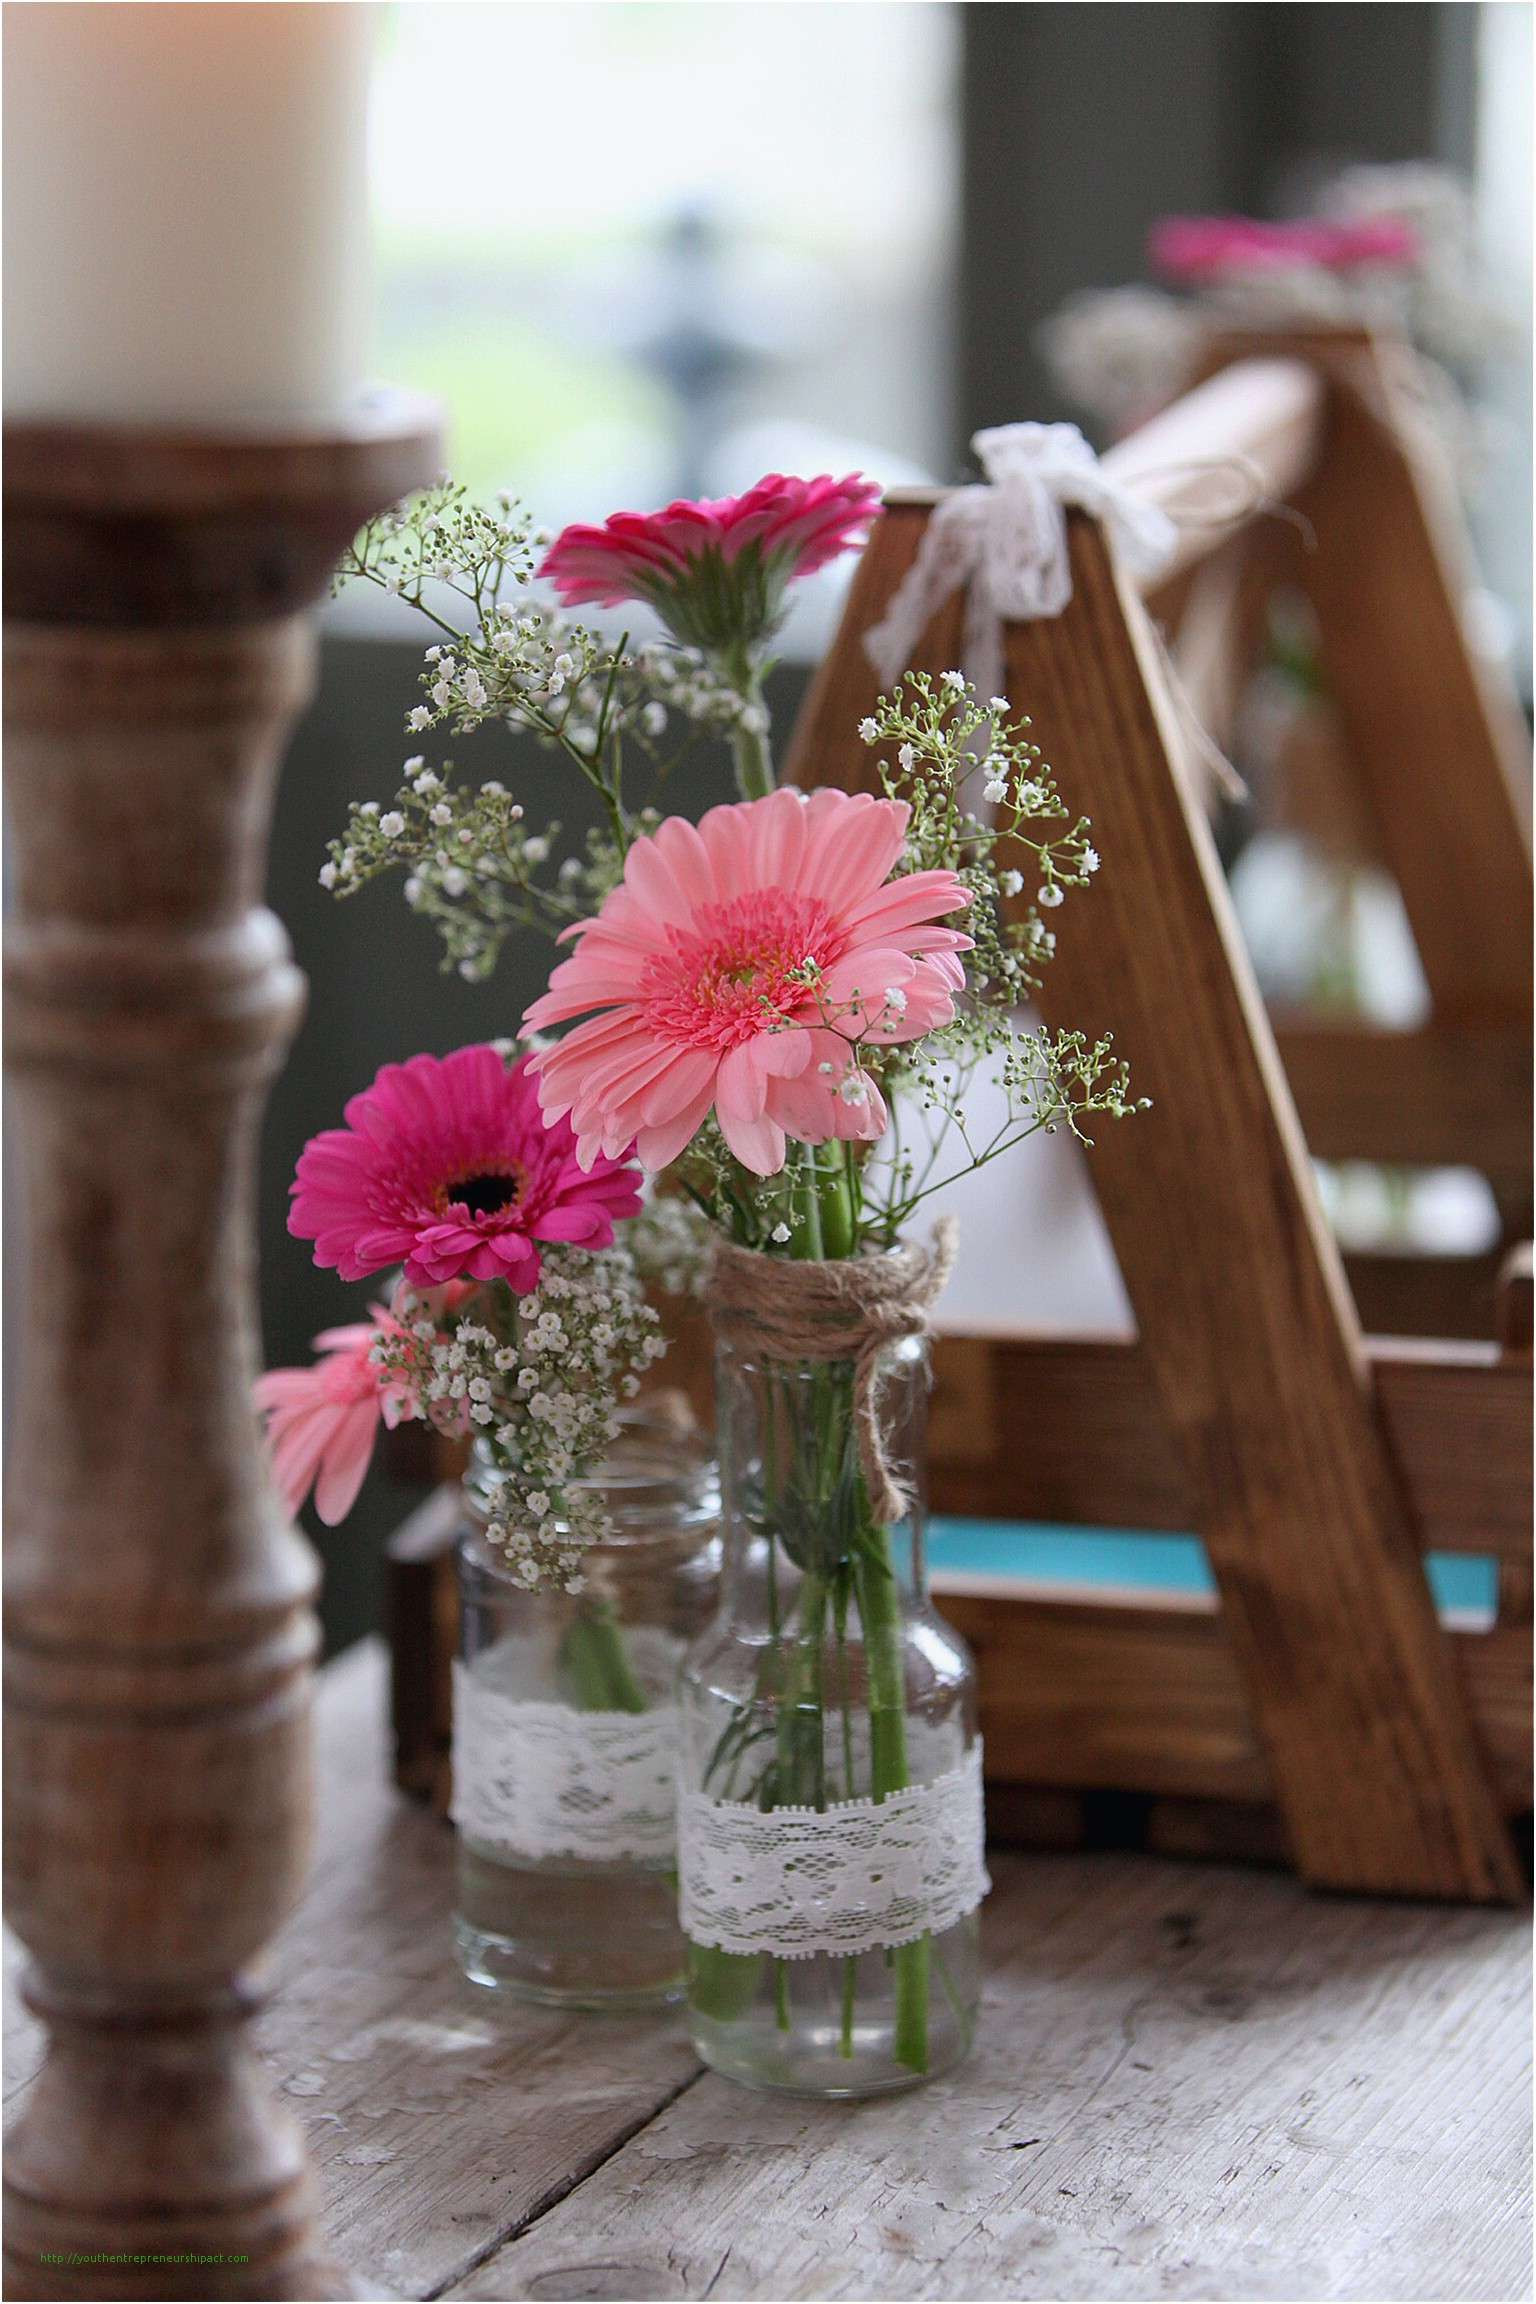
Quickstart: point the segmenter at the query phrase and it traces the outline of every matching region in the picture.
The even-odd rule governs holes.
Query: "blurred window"
[[[452,412],[452,470],[477,489],[511,488],[546,525],[685,494],[733,492],[768,470],[861,466],[890,483],[946,467],[951,395],[950,291],[957,194],[958,9],[942,4],[589,4],[584,0],[514,5],[406,1],[389,12],[375,86],[372,165],[379,264],[378,373],[441,394]]]

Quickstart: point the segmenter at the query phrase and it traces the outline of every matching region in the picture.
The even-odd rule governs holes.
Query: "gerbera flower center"
[[[472,1216],[494,1216],[511,1209],[517,1202],[523,1179],[518,1171],[510,1169],[503,1171],[484,1170],[472,1173],[448,1184],[443,1190],[446,1203],[463,1205]]]
[[[647,963],[639,989],[650,1027],[675,1043],[726,1050],[784,1022],[798,1020],[807,1009],[806,963],[824,969],[835,955],[829,915],[824,903],[786,890],[766,889],[700,909],[695,929],[669,929],[667,951]]]

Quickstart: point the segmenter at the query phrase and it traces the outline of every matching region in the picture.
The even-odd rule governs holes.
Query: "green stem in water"
[[[867,1662],[871,1743],[871,1793],[877,1803],[907,1786],[909,1780],[905,1730],[905,1684],[899,1588],[891,1559],[888,1530],[868,1524],[862,1531],[852,1564]],[[896,1948],[893,1955],[896,2008],[894,2052],[898,2061],[922,2074],[928,2065],[929,1942],[926,1936]]]
[[[648,1696],[635,1674],[625,1646],[622,1628],[610,1607],[604,1606],[579,1614],[568,1629],[561,1644],[560,1661],[573,1686],[579,1710],[643,1713],[650,1708]]]

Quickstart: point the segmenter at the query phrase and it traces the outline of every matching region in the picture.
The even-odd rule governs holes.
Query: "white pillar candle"
[[[4,8],[4,403],[10,418],[220,427],[327,421],[354,395],[364,371],[369,306],[365,104],[374,8],[315,0],[261,4],[65,4],[33,0]]]

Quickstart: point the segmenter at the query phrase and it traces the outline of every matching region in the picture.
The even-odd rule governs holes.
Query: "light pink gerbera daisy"
[[[377,1335],[398,1330],[398,1325],[383,1305],[373,1305],[371,1321],[329,1329],[314,1338],[315,1349],[324,1355],[312,1367],[273,1369],[255,1380],[254,1403],[264,1418],[276,1484],[289,1514],[296,1513],[313,1484],[318,1515],[327,1525],[338,1525],[352,1508],[366,1475],[380,1422],[390,1428],[416,1411],[407,1394],[369,1355]]]
[[[596,1250],[612,1245],[614,1222],[639,1212],[638,1173],[622,1159],[628,1148],[581,1166],[569,1124],[543,1116],[528,1057],[509,1069],[490,1045],[477,1045],[440,1059],[425,1055],[381,1069],[373,1085],[346,1105],[346,1128],[322,1132],[307,1145],[298,1163],[288,1230],[315,1243],[315,1260],[354,1280],[399,1263],[409,1283],[429,1287],[458,1278],[505,1281],[520,1294],[535,1287],[540,1272],[539,1242],[565,1242]]]
[[[553,543],[538,573],[550,579],[564,604],[613,606],[632,599],[651,604],[678,638],[706,649],[759,640],[779,622],[786,587],[864,540],[880,506],[880,488],[860,475],[806,479],[770,473],[740,498],[675,502],[655,514],[616,512],[601,526],[569,525]]]
[[[888,1123],[883,1099],[859,1061],[858,1045],[909,1041],[951,1021],[969,937],[935,922],[970,903],[961,881],[945,870],[888,878],[902,853],[909,813],[905,803],[823,789],[809,796],[785,788],[757,801],[711,809],[696,826],[674,817],[629,849],[623,880],[594,919],[564,933],[581,941],[524,1018],[528,1029],[586,1017],[560,1044],[535,1056],[544,1108],[553,1119],[570,1115],[581,1160],[592,1162],[632,1142],[645,1168],[658,1170],[683,1151],[713,1108],[731,1152],[749,1169],[766,1176],[783,1167],[787,1136],[806,1143],[878,1137]]]

